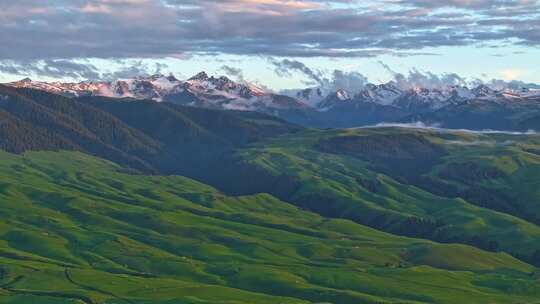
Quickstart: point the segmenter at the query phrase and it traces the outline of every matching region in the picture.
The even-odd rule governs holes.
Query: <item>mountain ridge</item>
[[[206,166],[211,161],[218,161],[220,155],[235,148],[268,136],[273,136],[302,129],[300,127],[262,113],[242,111],[223,111],[142,100],[133,100],[127,103],[121,99],[91,96],[72,98],[27,88],[17,89],[0,85],[0,95],[7,97],[0,102],[0,133],[1,137],[0,144],[6,151],[20,153],[30,150],[75,150],[102,157],[147,173],[164,172],[169,173],[188,172],[192,173],[203,170],[196,165]]]
[[[217,96],[234,99],[252,99],[265,96],[278,95],[293,97],[299,101],[320,110],[325,110],[329,106],[325,99],[338,95],[340,100],[353,100],[363,102],[373,102],[383,105],[400,105],[393,102],[399,99],[415,96],[436,108],[440,108],[449,103],[456,102],[456,100],[487,99],[493,100],[502,99],[512,99],[516,100],[540,97],[540,89],[530,88],[492,88],[485,84],[481,84],[471,87],[452,85],[431,88],[419,86],[407,87],[400,86],[394,81],[378,84],[369,83],[364,86],[353,91],[340,88],[333,90],[327,90],[317,87],[278,93],[244,81],[236,82],[225,76],[210,76],[203,71],[183,81],[178,79],[173,75],[166,76],[162,74],[158,74],[106,81],[58,82],[50,82],[34,81],[29,78],[4,84],[19,88],[32,88],[73,97],[85,96],[89,95],[120,98],[152,99],[158,101],[162,101],[170,95],[180,93],[185,90],[202,95]],[[312,97],[316,97],[313,102]]]
[[[242,81],[236,82],[224,76],[214,77],[203,71],[186,80],[180,80],[172,75],[167,76],[160,74],[112,81],[70,83],[33,81],[28,79],[5,84],[10,87],[26,89],[34,89],[78,99],[90,96],[116,98],[124,101],[149,100],[202,108],[259,112],[272,115],[308,127],[331,128],[341,128],[354,127],[380,123],[401,122],[422,122],[439,124],[444,127],[453,128],[488,128],[524,131],[524,128],[540,130],[540,125],[534,117],[540,114],[540,90],[533,88],[521,88],[509,87],[501,89],[495,89],[485,85],[479,85],[471,89],[463,86],[450,86],[439,88],[414,87],[406,88],[393,81],[377,85],[368,84],[354,92],[342,89],[328,91],[322,88],[310,88],[302,90],[279,93]],[[456,124],[452,112],[460,116],[483,120],[485,107],[495,110],[487,119],[493,118],[491,123],[470,123]],[[514,113],[519,112],[509,117],[501,118],[502,112]]]

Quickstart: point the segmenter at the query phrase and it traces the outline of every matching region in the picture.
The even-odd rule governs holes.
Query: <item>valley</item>
[[[537,303],[540,296],[539,272],[540,259],[540,187],[540,136],[534,132],[507,132],[457,130],[401,124],[342,129],[317,129],[301,126],[264,113],[210,109],[144,100],[127,100],[94,96],[71,98],[38,90],[0,87],[0,148],[0,214],[0,303],[197,303],[455,303],[456,299],[470,303]]]

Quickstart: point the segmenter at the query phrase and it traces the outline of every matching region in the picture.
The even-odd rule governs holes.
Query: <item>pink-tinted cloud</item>
[[[0,12],[0,37],[5,45],[0,50],[0,59],[30,59],[98,57],[105,58],[188,56],[192,54],[210,54],[215,53],[301,57],[325,56],[330,57],[369,57],[384,54],[408,55],[421,52],[425,48],[488,44],[499,45],[503,43],[533,46],[540,46],[540,1],[480,0],[476,1],[458,0],[378,0],[364,1],[342,0],[89,0],[19,0],[3,3]]]

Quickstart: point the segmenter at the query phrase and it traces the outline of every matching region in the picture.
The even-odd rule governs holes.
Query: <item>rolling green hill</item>
[[[438,244],[428,241],[394,236],[345,220],[325,218],[290,205],[266,194],[235,197],[224,195],[213,188],[183,177],[128,175],[117,165],[76,152],[35,152],[16,155],[0,152],[0,303],[342,303],[521,303],[538,303],[540,287],[534,268],[503,253],[490,253],[467,246]]]
[[[403,235],[426,238],[443,242],[460,242],[493,251],[505,251],[540,266],[540,209],[540,156],[537,152],[540,146],[540,136],[534,135],[488,134],[393,128],[375,128],[371,129],[332,130],[323,131],[313,130],[260,143],[237,152],[234,162],[229,164],[232,169],[222,172],[234,172],[234,178],[223,176],[210,182],[231,193],[241,194],[267,192],[296,205],[330,217],[345,218],[382,230]]]

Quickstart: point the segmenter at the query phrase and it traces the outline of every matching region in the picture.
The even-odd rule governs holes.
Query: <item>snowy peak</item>
[[[383,105],[390,105],[404,92],[393,82],[389,82],[389,83],[377,85],[373,84],[367,84],[363,90],[358,93],[355,97],[355,99],[365,102],[372,102],[377,103]]]
[[[340,90],[336,91],[336,96],[339,100],[343,101],[350,100],[351,98],[348,92],[342,89],[338,89]]]
[[[400,89],[392,82],[378,85],[372,84],[368,84],[354,96],[347,91],[346,90],[340,89],[327,95],[322,101],[318,103],[318,109],[326,111],[336,106],[340,106],[347,103],[374,103],[382,105],[392,105],[396,99],[400,97],[404,92]]]
[[[439,88],[427,88],[423,87],[401,88],[394,82],[390,82],[378,85],[372,84],[365,85],[352,99],[346,95],[339,99],[343,91],[339,90],[331,93],[318,104],[318,108],[323,111],[327,111],[333,107],[343,105],[342,101],[351,99],[352,103],[373,103],[378,105],[395,107],[413,112],[421,111],[436,110],[448,106],[477,100],[499,102],[507,102],[511,100],[521,100],[525,101],[529,99],[540,98],[540,90],[524,88],[519,90],[513,89],[495,90],[485,85],[481,85],[472,89],[462,86],[451,86]]]
[[[343,90],[344,89],[340,89],[335,92],[330,94],[325,98],[321,101],[318,103],[317,107],[322,110],[327,110],[344,103],[350,102],[352,99],[347,91]]]
[[[215,77],[213,76],[209,77],[204,71],[188,79],[185,84],[184,88],[195,94],[200,94],[209,96],[213,96],[220,100],[220,96],[226,99],[250,99],[264,96],[269,93],[251,83],[237,83],[225,76]]]
[[[109,81],[70,83],[50,82],[52,83],[33,81],[27,78],[7,85],[19,88],[31,88],[71,97],[90,96],[101,96],[117,98],[150,99],[157,101],[165,101],[194,106],[224,109],[244,110],[268,112],[272,109],[295,108],[304,108],[306,105],[295,99],[282,98],[283,96],[269,92],[253,84],[245,82],[236,82],[224,76],[215,77],[209,75],[205,72],[201,72],[196,75],[184,81],[179,80],[173,75],[166,76],[161,74]]]
[[[194,76],[188,79],[188,81],[203,81],[208,80],[209,77],[207,73],[203,71],[201,72],[200,72]]]
[[[449,105],[462,103],[475,97],[467,88],[458,86],[449,86],[445,88],[437,88],[429,89],[418,87],[405,91],[403,95],[398,98],[395,103],[399,106],[409,109],[415,109],[434,110],[442,108]]]
[[[496,98],[498,93],[499,92],[485,85],[480,85],[475,88],[471,90],[471,92],[475,98]]]

